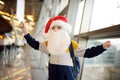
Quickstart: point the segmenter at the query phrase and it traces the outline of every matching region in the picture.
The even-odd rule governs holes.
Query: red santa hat
[[[45,37],[46,37],[49,31],[49,29],[50,29],[54,26],[60,26],[61,27],[69,33],[71,32],[71,28],[72,28],[70,24],[68,22],[67,18],[64,16],[62,16],[58,15],[60,16],[56,16],[54,17],[49,19],[45,27],[45,29],[43,35]]]

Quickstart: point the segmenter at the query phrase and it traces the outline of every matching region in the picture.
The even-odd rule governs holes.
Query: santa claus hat
[[[47,25],[46,23],[45,29],[43,35],[44,37],[48,34],[49,30],[50,29],[54,26],[60,26],[61,27],[69,33],[71,32],[71,28],[72,28],[70,24],[68,22],[67,18],[64,16],[59,16],[61,15],[57,16],[56,16],[48,20]]]

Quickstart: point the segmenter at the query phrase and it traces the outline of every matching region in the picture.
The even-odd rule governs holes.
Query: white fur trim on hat
[[[66,30],[69,34],[70,33],[72,29],[72,26],[69,24],[61,20],[56,20],[52,22],[50,26],[51,29],[53,26],[59,26]]]

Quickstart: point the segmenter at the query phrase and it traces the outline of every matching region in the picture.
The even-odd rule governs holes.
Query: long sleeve
[[[37,41],[33,38],[32,38],[30,34],[29,33],[24,36],[28,44],[33,48],[37,50],[39,50],[39,42]]]
[[[90,58],[100,55],[98,54],[102,54],[106,49],[104,49],[102,45],[97,45],[99,46],[89,48],[85,50],[85,52],[84,57],[86,58]]]
[[[90,58],[97,56],[103,53],[106,49],[103,48],[103,45],[94,46],[90,48],[85,49],[85,48],[80,47],[76,41],[72,40],[73,49],[74,49],[75,56],[81,57]]]

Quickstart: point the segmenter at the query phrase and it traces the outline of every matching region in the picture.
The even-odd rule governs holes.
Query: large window
[[[112,26],[113,25],[120,24],[120,0],[94,0],[93,9],[92,16],[91,20],[90,31],[103,28],[106,27]]]
[[[115,80],[120,80],[120,39],[119,35],[120,37],[119,31],[120,33],[120,0],[86,0],[87,4],[86,7],[87,8],[86,10],[84,18],[86,18],[87,15],[86,14],[92,12],[90,19],[89,18],[85,19],[84,23],[87,23],[87,19],[89,19],[90,24],[89,25],[83,24],[84,25],[80,28],[84,28],[80,31],[85,33],[82,33],[78,36],[76,37],[80,37],[82,42],[82,40],[88,40],[87,45],[89,48],[93,46],[99,45],[108,40],[111,41],[112,45],[112,46],[100,55],[93,58],[86,58],[82,61],[84,61],[82,74],[82,78],[81,80]],[[90,10],[90,6],[94,7]],[[91,3],[87,3],[89,2],[91,2]],[[91,4],[92,2],[94,4]],[[83,31],[85,29],[87,30]]]

